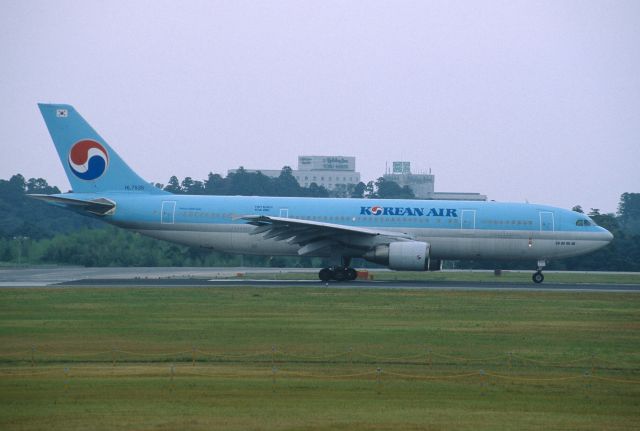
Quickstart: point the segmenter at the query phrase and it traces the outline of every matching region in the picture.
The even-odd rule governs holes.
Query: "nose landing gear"
[[[537,270],[532,276],[532,280],[536,283],[538,284],[543,282],[544,280],[544,276],[540,270]]]
[[[534,283],[539,284],[543,282],[544,280],[544,276],[542,273],[543,268],[547,265],[545,260],[538,260],[538,267],[536,272],[532,275],[532,279]]]

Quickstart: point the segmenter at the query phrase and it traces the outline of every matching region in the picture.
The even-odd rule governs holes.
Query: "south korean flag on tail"
[[[67,118],[68,116],[68,110],[66,109],[57,109],[56,112],[56,117],[61,118]]]

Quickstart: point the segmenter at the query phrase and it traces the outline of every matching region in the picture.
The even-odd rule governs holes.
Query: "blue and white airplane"
[[[321,269],[318,276],[322,281],[355,279],[358,273],[351,266],[351,258],[361,258],[399,270],[439,270],[444,259],[519,259],[537,261],[537,270],[533,275],[533,282],[540,283],[544,280],[542,270],[548,260],[580,255],[603,247],[612,240],[613,235],[583,214],[550,206],[533,204],[431,200],[385,200],[282,197],[175,195],[152,186],[133,171],[71,105],[38,104],[73,190],[64,194],[30,196],[148,236],[177,243],[233,253],[270,255],[316,256],[333,258],[337,265]]]

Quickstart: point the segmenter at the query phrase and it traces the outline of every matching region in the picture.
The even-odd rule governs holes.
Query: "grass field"
[[[637,429],[640,417],[640,294],[496,291],[492,292],[420,291],[307,288],[49,288],[35,289],[0,289],[0,429],[177,429],[284,430],[553,429]]]
[[[368,273],[370,279],[380,281],[413,281],[436,282],[444,281],[448,282],[499,283],[521,283],[532,284],[531,277],[534,271],[503,271],[498,277],[491,271],[439,271],[435,272],[415,271],[397,271],[375,270]],[[634,273],[579,272],[545,272],[545,283],[609,284],[640,284],[640,273]],[[317,272],[295,272],[295,270],[287,270],[281,273],[274,272],[266,273],[253,273],[249,270],[245,273],[240,273],[240,277],[251,279],[308,280],[318,280]],[[540,287],[544,287],[543,283]]]

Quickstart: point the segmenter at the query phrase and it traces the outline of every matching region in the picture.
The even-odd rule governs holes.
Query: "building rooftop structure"
[[[415,174],[411,172],[410,162],[406,161],[394,161],[392,164],[392,170],[383,175],[384,180],[393,181],[402,187],[407,186],[412,190],[416,198],[420,199],[441,200],[457,200],[480,201],[487,201],[487,196],[479,193],[471,192],[435,192],[435,175],[428,173],[423,173]]]
[[[360,173],[355,171],[355,157],[351,156],[298,156],[298,169],[292,170],[292,174],[301,186],[308,187],[313,183],[324,187],[329,190],[335,190],[341,188],[346,188],[351,184],[359,184],[361,176]],[[282,170],[264,169],[246,169],[247,172],[260,172],[265,175],[271,177],[278,177]],[[232,169],[227,173],[236,173],[238,169]]]
[[[356,171],[356,161],[354,156],[337,156],[299,155],[297,169],[292,170],[292,174],[301,186],[308,187],[313,183],[332,191],[339,190],[345,190],[361,181],[361,174]],[[487,201],[486,195],[472,192],[436,192],[434,188],[435,180],[435,175],[428,173],[411,173],[411,163],[407,161],[394,161],[392,165],[392,170],[382,175],[384,179],[398,183],[401,187],[409,186],[417,199],[445,200]],[[248,172],[259,172],[270,177],[278,177],[281,173],[281,169],[244,169]],[[239,169],[230,169],[227,173],[236,173]]]

